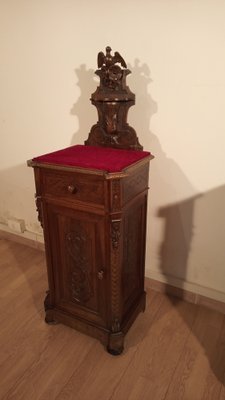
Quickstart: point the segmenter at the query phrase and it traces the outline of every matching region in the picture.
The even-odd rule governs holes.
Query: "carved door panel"
[[[106,326],[106,314],[107,314],[105,297],[106,289],[105,253],[104,236],[104,217],[86,212],[77,211],[61,206],[48,205],[47,215],[50,234],[49,240],[52,251],[51,257],[54,288],[55,307],[61,310],[96,323],[102,326]]]

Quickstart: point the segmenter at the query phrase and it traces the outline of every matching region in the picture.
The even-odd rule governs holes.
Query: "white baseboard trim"
[[[216,289],[203,286],[196,283],[185,280],[179,278],[166,275],[158,271],[151,271],[147,269],[146,270],[146,275],[147,277],[160,282],[179,288],[183,290],[207,297],[220,301],[225,303],[225,290],[222,292]]]
[[[25,231],[22,233],[16,233],[11,230],[10,229],[7,225],[0,223],[0,238],[4,238],[10,240],[29,246],[40,250],[45,250],[44,241],[43,235],[40,235],[33,232]]]
[[[146,287],[170,295],[178,297],[188,302],[205,306],[214,310],[221,312],[225,315],[225,293],[216,290],[211,288],[207,288],[199,285],[186,282],[176,278],[166,277],[165,275],[158,273],[151,273],[151,277],[147,276],[145,280]]]

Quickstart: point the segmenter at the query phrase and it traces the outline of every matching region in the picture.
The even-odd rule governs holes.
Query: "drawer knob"
[[[72,185],[68,185],[67,189],[69,193],[70,192],[72,194],[76,193],[77,191],[77,190],[76,186]]]
[[[102,280],[104,276],[104,271],[102,270],[98,272],[97,275],[99,280]]]

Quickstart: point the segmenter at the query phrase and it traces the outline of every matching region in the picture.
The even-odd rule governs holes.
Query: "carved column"
[[[111,273],[111,333],[109,337],[108,350],[113,355],[120,354],[123,350],[124,335],[121,330],[122,309],[121,308],[121,265],[122,260],[121,235],[122,223],[121,219],[112,219],[111,222],[111,255],[110,259]]]

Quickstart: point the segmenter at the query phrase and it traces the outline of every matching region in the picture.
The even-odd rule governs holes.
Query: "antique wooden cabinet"
[[[119,104],[113,105],[112,99],[107,94],[108,89],[111,96],[116,87],[108,87],[107,81],[104,90],[105,99],[97,99],[95,104],[99,112],[99,121],[92,129],[85,145],[72,146],[66,149],[35,158],[27,163],[34,168],[36,191],[36,201],[39,219],[43,227],[45,243],[49,288],[45,301],[46,323],[63,323],[99,339],[111,354],[120,354],[123,350],[124,336],[140,311],[145,309],[144,275],[146,231],[146,219],[149,167],[149,162],[152,157],[150,153],[142,151],[134,130],[126,123],[127,102],[135,102],[126,95],[124,100],[117,94]],[[112,62],[107,66],[102,56],[103,70],[116,65]]]

